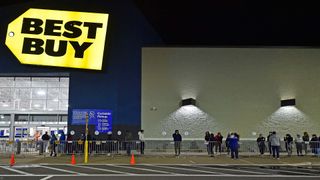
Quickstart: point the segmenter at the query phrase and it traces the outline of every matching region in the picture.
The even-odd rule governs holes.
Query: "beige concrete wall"
[[[214,133],[221,131],[224,135],[231,131],[236,131],[244,138],[253,138],[259,133],[267,134],[270,130],[276,130],[282,135],[289,132],[293,134],[306,132],[320,134],[320,49],[290,48],[142,48],[142,127],[145,131],[145,136],[149,138],[170,138],[174,129],[179,129],[185,138],[202,138],[206,129]],[[199,107],[179,107],[179,102],[184,98],[196,98]],[[280,108],[280,99],[296,98],[297,105],[294,107]]]

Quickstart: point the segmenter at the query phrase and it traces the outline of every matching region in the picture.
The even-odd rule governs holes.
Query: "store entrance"
[[[17,126],[13,129],[15,130],[14,135],[15,135],[15,139],[24,140],[41,140],[42,135],[46,132],[50,135],[54,134],[59,136],[57,138],[61,135],[62,131],[65,135],[67,131],[67,126],[31,126],[27,127]]]

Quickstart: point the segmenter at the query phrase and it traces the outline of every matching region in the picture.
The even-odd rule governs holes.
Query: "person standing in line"
[[[270,142],[270,137],[272,134],[272,132],[269,132],[269,135],[267,136],[268,148],[270,156],[274,153],[272,153],[271,140]]]
[[[57,138],[55,134],[53,132],[50,140],[50,148],[51,146],[50,151],[50,156],[52,156],[56,157],[57,156],[56,149],[56,144]]]
[[[302,152],[303,144],[304,142],[302,137],[298,134],[297,135],[297,136],[295,140],[296,148],[298,157],[299,156],[303,156]]]
[[[36,131],[35,136],[34,134],[34,138],[36,145],[36,150],[39,150],[40,143],[39,139],[40,141],[41,135],[39,131]]]
[[[215,133],[211,133],[209,137],[209,146],[210,156],[213,157],[214,157],[214,151],[213,151],[216,141],[214,134]]]
[[[180,154],[181,147],[182,137],[179,133],[179,130],[175,130],[175,133],[172,135],[174,143],[175,155],[175,156],[179,156]]]
[[[139,133],[140,148],[140,153],[143,154],[144,154],[145,142],[144,134],[144,130],[140,130]]]
[[[310,144],[310,148],[311,148],[313,154],[316,155],[317,155],[317,149],[319,148],[319,144],[318,140],[319,140],[317,136],[315,135],[317,134],[313,134],[309,144]]]
[[[48,152],[49,141],[51,137],[49,136],[47,131],[46,130],[45,134],[43,134],[41,138],[43,142],[43,150],[45,153]]]
[[[226,148],[227,154],[228,156],[230,153],[230,138],[231,134],[229,133],[228,132],[227,137],[225,141]]]
[[[64,133],[64,131],[62,131],[59,139],[60,144],[59,147],[59,152],[61,153],[65,153],[66,149],[65,144],[66,146],[66,137]]]
[[[259,134],[259,137],[257,138],[257,142],[260,154],[261,155],[263,155],[265,151],[265,136],[264,138],[262,134]]]
[[[129,130],[126,130],[125,133],[125,139],[126,147],[127,155],[130,156],[131,154],[131,147],[133,142],[132,141],[132,137],[133,139],[132,134]]]
[[[66,152],[67,154],[71,154],[74,153],[75,149],[76,149],[75,146],[75,142],[73,142],[73,137],[70,133],[69,131],[66,138]]]
[[[304,132],[304,134],[302,138],[304,142],[303,144],[303,148],[305,152],[305,155],[307,155],[308,149],[308,145],[310,140],[309,136],[307,132]]]
[[[239,141],[238,136],[235,135],[235,133],[231,133],[230,139],[229,139],[231,154],[231,158],[234,159],[238,159],[238,150],[239,146],[238,141]]]
[[[209,147],[210,139],[210,132],[208,131],[205,132],[205,138],[204,136],[206,147],[207,145],[207,149],[208,155],[212,155],[210,153]]]
[[[290,134],[286,134],[286,137],[284,138],[286,150],[288,154],[288,156],[291,156],[292,154],[292,149],[293,139],[291,135]]]
[[[275,133],[277,132],[273,131],[272,134],[269,139],[271,144],[272,152],[273,159],[274,157],[275,159],[275,155],[277,159],[280,159],[279,153],[280,147],[280,137]]]
[[[222,148],[221,147],[223,139],[223,137],[219,131],[215,137],[216,142],[215,147],[215,152],[217,153],[219,149],[220,156],[221,154],[221,150]]]

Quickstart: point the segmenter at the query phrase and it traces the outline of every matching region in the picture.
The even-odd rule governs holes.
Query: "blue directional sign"
[[[86,114],[88,114],[88,124],[91,125],[95,125],[95,130],[99,132],[100,133],[106,133],[110,131],[112,131],[112,112],[111,110],[99,109],[73,109],[72,114],[72,125],[85,125],[86,121]]]

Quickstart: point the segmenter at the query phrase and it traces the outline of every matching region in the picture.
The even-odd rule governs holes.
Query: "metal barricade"
[[[118,154],[119,152],[119,145],[118,141],[101,141],[95,140],[97,141],[88,141],[88,150],[89,154],[108,154],[106,155],[114,154]],[[60,149],[62,149],[61,145],[62,146],[65,146],[65,150],[64,153],[69,154],[75,153],[76,154],[83,154],[84,152],[84,141],[81,140],[77,141],[66,141],[65,145],[60,143]]]
[[[118,141],[112,140],[108,141],[100,140],[88,141],[88,151],[90,155],[98,154],[103,155],[129,155],[133,153],[137,154],[141,153],[141,141]],[[9,154],[13,153],[25,155],[38,155],[36,154],[45,155],[50,153],[49,146],[49,141],[35,141],[31,140],[27,141],[0,141],[0,154]],[[215,141],[207,142],[203,140],[185,140],[181,142],[180,150],[182,154],[189,155],[187,154],[194,155],[228,154],[229,150],[225,142],[219,143]],[[168,140],[146,140],[144,143],[144,150],[146,154],[174,154],[175,152],[173,142]],[[77,141],[55,141],[57,154],[84,154],[84,141],[79,140]],[[303,142],[303,144],[293,144],[292,149],[294,155],[301,151],[301,146],[304,155],[307,154],[314,155],[320,157],[320,141],[311,141],[309,142]],[[240,155],[246,155],[251,156],[260,154],[258,143],[254,140],[241,140],[239,143],[238,150]],[[282,155],[286,154],[285,144],[282,140],[280,151]],[[269,154],[268,147],[268,142],[264,142],[264,154]]]

